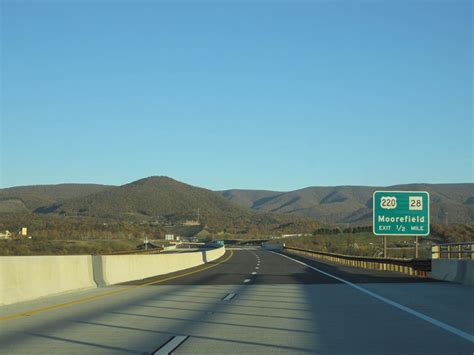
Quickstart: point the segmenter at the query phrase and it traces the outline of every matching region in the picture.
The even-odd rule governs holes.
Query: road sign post
[[[418,258],[419,256],[419,236],[416,236],[415,239],[415,258]]]
[[[376,191],[373,195],[373,233],[376,235],[387,236],[391,235],[408,236],[429,236],[429,195],[427,192],[413,191]]]

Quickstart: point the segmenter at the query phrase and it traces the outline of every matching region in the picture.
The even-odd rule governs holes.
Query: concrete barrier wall
[[[94,273],[96,281],[99,286],[110,285],[134,280],[138,280],[174,272],[198,266],[217,259],[225,254],[225,247],[204,251],[199,251],[187,253],[163,254],[141,255],[119,255],[97,256],[94,262]]]
[[[34,299],[49,295],[57,294],[75,290],[91,288],[96,287],[93,276],[92,263],[92,256],[6,256],[0,258],[0,305],[5,305]]]
[[[193,252],[194,253],[178,254],[135,255],[101,256],[103,277],[104,285],[110,285],[129,281],[142,279],[158,275],[169,273],[196,266],[204,263],[203,258],[201,253]]]
[[[431,278],[439,280],[461,283],[465,285],[474,285],[474,260],[462,259],[432,259],[432,271],[427,275]]]
[[[166,251],[169,250],[175,250],[177,247],[177,245],[168,245],[170,246],[166,246],[162,249]]]
[[[225,247],[217,249],[187,253],[138,255],[80,256],[8,256],[0,257],[0,305],[6,305],[35,299],[46,296],[72,291],[103,286],[165,274],[197,266],[217,259],[224,255]]]
[[[263,243],[262,247],[266,250],[281,250],[283,249],[283,245],[281,244],[275,244]]]
[[[210,262],[216,260],[224,255],[226,250],[225,251],[225,247],[219,247],[221,248],[213,249],[206,251],[206,256],[207,262]]]

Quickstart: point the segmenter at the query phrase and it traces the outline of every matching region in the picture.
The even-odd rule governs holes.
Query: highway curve
[[[120,285],[57,296],[0,308],[0,347],[3,354],[46,353],[50,354],[77,353],[145,353],[202,354],[244,353],[401,354],[472,354],[474,326],[472,315],[473,288],[455,284],[415,278],[401,274],[359,269],[322,263],[254,248],[230,250],[219,260],[190,270]]]

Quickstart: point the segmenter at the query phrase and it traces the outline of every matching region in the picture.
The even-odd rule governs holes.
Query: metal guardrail
[[[167,251],[167,247],[172,246],[182,247],[187,245],[197,247],[206,247],[205,243],[193,243],[181,242],[179,243],[173,243],[169,245],[152,248],[144,249],[138,249],[122,251],[108,253],[106,254],[101,254],[104,255],[137,255],[158,254],[162,252]],[[211,249],[216,248],[211,246],[207,249]]]
[[[441,259],[445,258],[450,259],[474,259],[474,242],[463,242],[459,243],[449,243],[437,244],[432,246],[432,259]]]
[[[161,248],[149,248],[151,249],[143,250],[136,250],[122,251],[103,254],[101,255],[132,255],[139,254],[143,255],[150,254],[157,254],[163,251],[163,249]]]
[[[431,271],[431,259],[408,259],[390,258],[370,257],[354,256],[341,254],[321,252],[316,250],[296,248],[289,247],[285,247],[286,250],[295,251],[298,253],[302,253],[308,256],[332,262],[350,266],[376,270],[393,271],[399,272],[415,276],[426,277],[428,272]]]

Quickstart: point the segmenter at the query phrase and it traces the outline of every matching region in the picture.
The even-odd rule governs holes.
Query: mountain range
[[[290,232],[294,230],[310,232],[319,226],[318,222],[301,216],[258,212],[230,201],[214,191],[189,185],[164,176],[156,176],[142,179],[120,186],[94,185],[58,185],[14,187],[0,190],[0,213],[32,213],[36,215],[73,217],[86,217],[127,220],[135,222],[148,222],[163,226],[185,224],[189,221],[191,225],[198,223],[204,225],[208,231],[217,233],[242,234],[272,232],[280,234]]]
[[[300,190],[285,192],[258,190],[228,190],[220,192],[222,196],[240,205],[259,211],[265,212],[301,215],[310,218],[329,223],[367,224],[371,223],[372,215],[372,198],[373,192],[378,190],[411,191],[427,191],[430,195],[430,214],[432,223],[472,223],[474,219],[474,183],[460,183],[458,184],[413,184],[397,185],[385,187],[367,186],[308,187]]]
[[[154,176],[120,186],[89,184],[72,184],[25,186],[0,189],[0,213],[31,213],[49,215],[84,216],[115,218],[132,218],[163,219],[173,222],[195,219],[199,218],[207,224],[217,224],[227,226],[250,224],[255,225],[259,224],[276,226],[297,225],[314,227],[316,222],[331,223],[370,224],[372,214],[372,193],[377,190],[429,191],[430,195],[430,208],[432,223],[474,223],[474,183],[448,184],[413,184],[384,187],[363,186],[310,187],[293,191],[285,192],[262,190],[238,190],[214,191],[185,184],[164,176]]]

